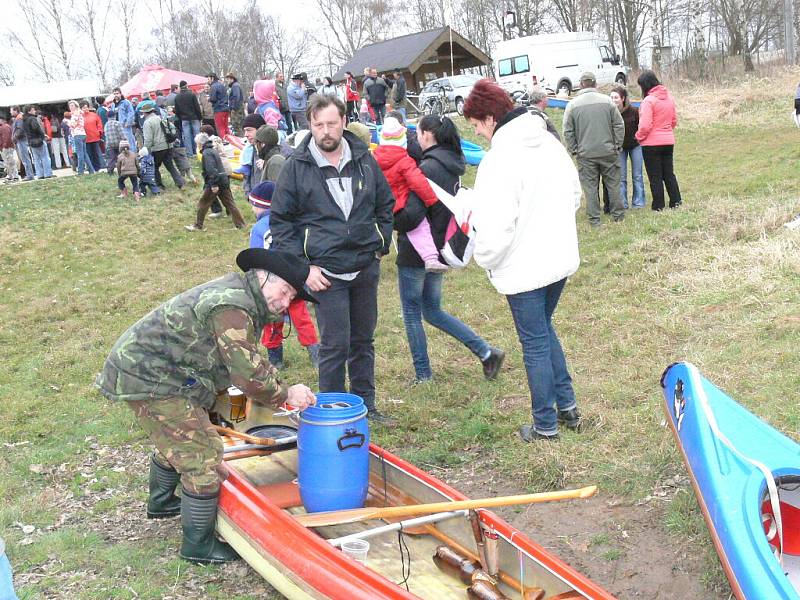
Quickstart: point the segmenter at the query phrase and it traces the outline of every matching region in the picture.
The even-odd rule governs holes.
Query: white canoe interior
[[[800,594],[800,477],[793,476],[789,477],[778,478],[776,482],[780,504],[783,529],[783,546],[785,550],[783,554],[783,567],[789,580],[796,591]],[[767,538],[773,548],[778,548],[778,537],[769,501],[765,492],[762,502],[762,520]]]
[[[453,599],[464,600],[468,586],[459,579],[457,573],[441,571],[432,559],[437,547],[442,545],[459,546],[477,555],[477,546],[470,522],[466,518],[459,517],[435,524],[419,527],[403,535],[410,557],[406,564],[409,591],[422,598],[437,600]],[[544,598],[587,598],[529,554],[521,551],[500,535],[497,556],[499,568],[506,575],[506,583],[500,582],[498,587],[508,598],[519,598],[520,559],[522,559],[522,575],[525,589],[537,587],[544,590]],[[452,500],[435,487],[371,453],[370,487],[367,506],[391,506]],[[243,458],[227,463],[267,496],[271,497],[270,490],[281,489],[283,496],[291,495],[292,485],[297,476],[297,450],[293,449],[266,456]],[[317,598],[313,591],[295,581],[285,588],[276,580],[280,566],[266,564],[259,566],[253,563],[263,559],[270,561],[253,541],[235,527],[227,517],[222,517],[219,529],[224,536],[238,536],[237,543],[229,539],[240,552],[242,543],[253,545],[243,556],[259,572],[288,597]],[[370,538],[367,566],[393,582],[400,583],[403,579],[403,565],[397,531]],[[337,538],[386,524],[382,521],[373,521],[317,528],[317,533],[325,539]],[[305,512],[301,504],[284,508],[293,515]],[[298,594],[286,593],[296,586]],[[516,580],[509,585],[508,578]],[[455,543],[448,545],[444,539]]]

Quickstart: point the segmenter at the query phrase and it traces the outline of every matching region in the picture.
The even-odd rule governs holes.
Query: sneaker
[[[128,198],[126,197],[128,196],[127,192],[122,192],[117,197],[117,198],[122,199]]]
[[[207,215],[208,218],[219,218],[223,216],[223,212],[221,211],[217,212],[209,212]]]
[[[183,227],[188,231],[192,232],[197,231],[203,231],[203,229],[195,224],[190,224],[192,225],[187,225]]]
[[[572,430],[579,431],[581,424],[581,417],[580,412],[577,407],[565,411],[559,410],[558,412],[557,419],[558,423],[563,425]]]
[[[519,430],[519,434],[522,440],[528,443],[530,443],[541,440],[552,442],[558,441],[559,437],[558,433],[550,435],[541,434],[534,429],[532,425],[523,425]]]
[[[433,382],[434,380],[433,375],[428,377],[416,377],[412,380],[411,380],[409,385],[412,387],[423,385]]]
[[[487,380],[495,380],[503,363],[505,355],[504,351],[496,348],[491,348],[489,357],[482,361],[484,375]]]
[[[397,420],[380,412],[376,408],[368,409],[367,417],[369,421],[375,424],[381,425],[385,427],[393,427],[397,425]]]
[[[448,270],[450,268],[445,264],[440,262],[439,260],[434,259],[425,261],[425,268],[426,272],[438,273],[442,273]]]

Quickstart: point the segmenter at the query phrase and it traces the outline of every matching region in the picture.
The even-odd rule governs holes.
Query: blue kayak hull
[[[798,537],[800,532],[783,530],[786,551],[782,567],[765,533],[762,513],[768,498],[766,478],[762,471],[743,457],[762,463],[771,472],[779,485],[781,503],[798,504],[800,481],[800,445],[771,427],[737,403],[706,379],[690,363],[677,363],[667,368],[661,380],[665,402],[664,408],[693,483],[696,495],[734,595],[741,600],[783,599],[800,600],[800,556],[791,555],[792,550],[787,544],[788,536]],[[794,483],[782,487],[787,480]]]

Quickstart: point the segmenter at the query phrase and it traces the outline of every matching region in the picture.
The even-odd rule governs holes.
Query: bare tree
[[[616,49],[616,42],[618,38],[621,47],[623,60],[634,70],[639,70],[638,52],[646,26],[647,19],[650,14],[652,6],[648,0],[598,0],[597,7],[602,16],[600,20],[606,28],[606,33],[610,46]]]
[[[133,64],[132,60],[133,54],[133,40],[136,33],[134,17],[136,4],[131,2],[120,2],[115,4],[118,11],[117,16],[122,28],[124,54],[121,61],[123,72],[121,79],[126,82],[133,74]]]
[[[103,89],[107,89],[110,52],[110,46],[107,42],[108,26],[108,20],[111,4],[102,0],[99,4],[94,0],[81,0],[81,3],[73,13],[74,17],[73,22],[78,32],[89,39],[97,73],[100,78]]]
[[[593,28],[594,20],[594,10],[591,0],[552,0],[553,10],[553,15],[558,23],[565,29],[572,32],[583,31],[589,31]]]
[[[10,86],[14,85],[15,78],[13,73],[6,64],[0,64],[0,83],[5,86]]]
[[[412,29],[423,31],[443,27],[446,23],[446,4],[445,0],[410,0],[407,4],[406,10],[409,16],[408,21]]]
[[[289,76],[296,70],[304,59],[308,60],[309,50],[312,46],[310,33],[304,29],[292,31],[287,30],[282,24],[279,18],[270,16],[267,20],[268,41],[266,54],[270,62],[270,67]],[[325,47],[331,55],[329,62],[333,62],[332,46],[326,39]],[[263,73],[268,72],[270,68],[264,68]]]
[[[315,0],[320,12],[327,26],[325,32],[331,36],[327,48],[338,63],[342,64],[346,62],[364,45],[385,39],[387,32],[392,31],[393,20],[397,17],[397,12],[392,13],[389,3],[384,0]],[[321,45],[326,46],[326,39],[316,39]]]
[[[21,53],[23,59],[35,69],[36,73],[48,81],[62,76],[69,78],[72,74],[71,55],[73,42],[69,42],[71,31],[66,31],[65,15],[68,14],[68,8],[62,0],[32,0],[20,11],[25,23],[25,28],[7,30],[7,38],[11,45]],[[56,69],[60,65],[60,71]]]

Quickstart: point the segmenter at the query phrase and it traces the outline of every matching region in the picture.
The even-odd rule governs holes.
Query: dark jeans
[[[664,192],[665,186],[669,197],[669,207],[674,208],[682,203],[678,182],[673,170],[673,145],[666,145],[662,146],[642,146],[644,162],[649,181],[652,199],[652,210],[661,210],[665,207]]]
[[[523,360],[526,370],[529,388],[532,396],[532,409],[534,430],[548,436],[558,432],[556,407],[561,411],[572,409],[577,405],[566,360],[558,337],[552,324],[552,317],[567,279],[563,279],[544,287],[531,291],[507,296],[508,301],[523,351]]]
[[[378,315],[377,295],[380,272],[380,262],[376,259],[372,264],[362,270],[352,282],[326,276],[331,284],[327,290],[313,293],[319,304],[315,307],[320,334],[319,367],[319,392],[347,392],[345,383],[346,371],[349,376],[351,392],[363,398],[368,409],[375,409],[374,352],[374,334]]]
[[[417,380],[424,380],[433,377],[427,350],[427,341],[422,319],[458,340],[468,348],[480,359],[486,356],[490,350],[488,343],[464,323],[441,309],[443,273],[427,273],[424,268],[398,266],[399,291],[405,327]]]
[[[352,100],[346,102],[346,114],[348,123],[353,122],[358,122],[358,112],[356,108],[356,102]]]
[[[99,141],[97,142],[87,142],[86,144],[87,156],[95,171],[99,171],[100,169],[105,168]]]
[[[171,149],[169,148],[164,150],[152,151],[155,165],[155,179],[156,183],[160,188],[164,188],[160,170],[162,164],[166,167],[176,185],[180,188],[185,187],[185,181],[175,165],[174,162]]]
[[[107,171],[109,175],[113,175],[119,153],[117,149],[112,148],[109,146],[106,150],[106,159]]]
[[[139,180],[138,176],[132,175],[127,175],[118,177],[118,188],[125,191],[126,187],[125,179],[130,179],[133,193],[138,193],[140,189],[139,186]]]
[[[375,115],[376,125],[383,125],[383,120],[385,116],[385,104],[373,104],[372,107],[374,111]]]

